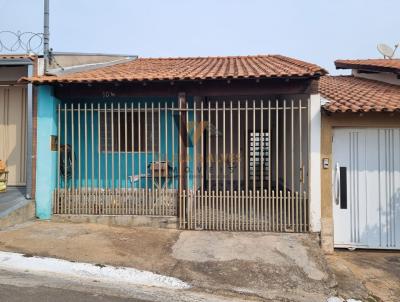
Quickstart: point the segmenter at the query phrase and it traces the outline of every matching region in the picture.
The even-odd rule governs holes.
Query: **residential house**
[[[18,81],[23,77],[41,76],[44,72],[44,62],[42,56],[23,54],[0,54],[0,160],[6,164],[6,172],[0,172],[0,179],[7,179],[7,192],[0,192],[0,217],[3,222],[0,226],[5,226],[11,223],[18,223],[19,219],[26,219],[29,215],[33,216],[32,205],[30,201],[35,199],[36,179],[36,144],[37,92],[31,83]],[[73,53],[52,53],[51,60],[48,65],[48,72],[52,74],[64,74],[70,72],[118,63],[130,59],[130,57],[122,55],[87,54]],[[9,216],[16,211],[23,211],[23,215],[17,215]]]
[[[178,227],[187,229],[299,232],[320,232],[320,135],[320,97],[318,91],[318,79],[327,72],[317,65],[278,55],[260,56],[173,58],[133,58],[127,62],[71,73],[33,77],[27,79],[38,88],[38,101],[36,195],[37,217],[48,220],[54,215],[70,215],[90,217],[110,215],[134,220],[137,216],[158,218],[175,217]]]
[[[400,80],[400,59],[372,59],[370,60],[339,60],[335,62],[337,69],[351,69],[352,76],[322,76],[319,82],[319,89],[322,99],[322,140],[321,148],[322,166],[321,170],[322,208],[322,242],[325,250],[332,251],[334,247],[392,249],[400,249]]]
[[[23,55],[0,55],[0,159],[6,166],[5,171],[0,171],[0,179],[7,181],[9,188],[7,193],[0,193],[0,217],[4,217],[17,208],[28,207],[32,216],[34,215],[33,206],[29,201],[34,194],[34,179],[35,163],[32,159],[35,155],[35,150],[32,139],[35,134],[34,106],[34,94],[32,84],[17,82],[22,77],[37,75],[38,65],[38,58],[34,56],[21,54]]]

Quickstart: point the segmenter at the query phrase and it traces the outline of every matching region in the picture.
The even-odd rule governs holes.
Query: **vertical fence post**
[[[167,176],[165,180],[165,189],[162,201],[162,215],[166,215],[167,208],[167,204],[169,188],[169,183],[170,173],[169,168],[168,147],[168,126],[169,128],[168,119],[168,114],[167,116],[168,108],[168,102],[165,102],[164,113],[164,126],[165,136],[164,140],[165,144],[165,154],[166,170]],[[161,140],[159,147],[161,151]],[[158,130],[161,132],[161,129]]]
[[[104,107],[104,145],[105,151],[104,155],[105,163],[105,178],[104,182],[105,186],[105,198],[104,196],[105,202],[105,211],[103,211],[107,214],[109,213],[108,200],[109,191],[108,190],[108,145],[109,147],[108,138],[108,116],[107,118],[108,113],[107,109],[107,105],[105,102]]]
[[[135,116],[134,105],[132,101],[131,106],[131,162],[132,160],[131,165],[132,166],[131,171],[131,193],[132,203],[131,210],[133,214],[138,214],[137,209],[138,206],[137,191],[134,184],[136,180],[135,163],[135,150],[136,152],[135,147],[136,147],[135,142],[136,135],[135,134],[135,119],[134,114]]]
[[[87,113],[87,103],[85,103],[84,106],[84,160],[85,164],[84,168],[85,178],[85,192],[84,196],[85,202],[85,214],[87,214],[89,209],[88,190],[88,133],[87,128],[88,124]]]
[[[176,156],[175,151],[175,133],[174,114],[174,110],[175,106],[173,101],[171,107],[171,113],[172,131],[171,135],[172,145],[171,151],[172,155],[172,191],[174,195],[174,200],[177,199],[179,199],[179,194],[178,192],[178,196],[175,196],[175,171],[175,160]],[[178,202],[175,210],[176,212],[176,215],[179,215],[179,203]]]
[[[90,108],[90,112],[91,118],[90,116],[91,122],[91,180],[90,184],[91,190],[90,194],[91,204],[92,215],[94,212],[94,206],[95,204],[93,199],[94,197],[94,173],[95,167],[94,169],[95,164],[94,157],[95,155],[94,150],[95,146],[94,137],[94,109],[93,104],[92,102]]]
[[[64,107],[64,196],[69,196],[69,194],[67,194],[68,190],[67,162],[68,162],[67,154],[68,144],[67,145],[68,139],[68,125],[67,123],[68,119],[68,115],[67,104],[65,104]]]
[[[181,228],[186,227],[185,214],[186,209],[184,206],[186,203],[185,193],[187,186],[186,176],[187,152],[187,148],[186,144],[187,140],[187,129],[186,120],[187,112],[183,110],[187,108],[186,99],[186,93],[179,93],[178,97],[179,103],[179,177],[179,187],[178,189],[180,197],[183,193],[183,200],[181,199],[179,212],[180,214],[180,218],[183,222],[183,226],[181,223]]]
[[[98,161],[98,169],[97,178],[98,186],[97,191],[98,201],[97,208],[98,206],[97,214],[103,214],[103,196],[101,196],[101,190],[102,186],[101,177],[101,110],[100,103],[98,103],[97,106],[97,111],[98,109],[97,116],[97,120],[98,134],[97,140],[98,138],[98,157],[97,155]]]
[[[204,164],[205,160],[204,155],[204,129],[205,131],[204,124],[204,102],[205,101],[201,100],[201,106],[200,111],[201,109],[200,120],[200,132],[198,136],[201,141],[201,154],[200,158],[201,164],[200,174],[201,180],[201,190],[202,194],[201,203],[204,210],[204,204],[206,204],[207,212],[203,210],[202,212],[202,216],[206,218],[205,222],[203,217],[202,223],[202,227],[204,230],[204,227],[208,228],[208,223],[207,219],[209,218],[209,198],[206,193],[205,195],[204,193],[205,189],[204,184]]]
[[[193,167],[193,182],[192,189],[195,195],[192,201],[193,205],[192,206],[193,211],[191,211],[191,215],[194,215],[194,228],[196,228],[197,224],[197,195],[198,197],[197,190],[197,157],[197,135],[196,137],[197,131],[196,133],[197,127],[197,119],[196,114],[197,116],[196,105],[196,99],[195,97],[193,104],[193,133],[192,137],[193,159],[194,162]],[[203,222],[203,216],[200,216],[201,221]],[[201,215],[203,209],[201,207],[200,212]]]
[[[128,121],[127,108],[127,104],[125,101],[124,106],[124,145],[123,143],[124,149],[124,168],[125,176],[124,180],[125,184],[125,189],[123,203],[122,202],[123,208],[123,214],[128,214],[128,126],[127,128]]]

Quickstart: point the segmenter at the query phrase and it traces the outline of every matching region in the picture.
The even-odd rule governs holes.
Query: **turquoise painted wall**
[[[51,218],[52,210],[52,193],[55,187],[56,182],[57,160],[57,152],[51,151],[51,135],[57,135],[57,106],[59,102],[53,95],[53,89],[49,86],[38,86],[37,129],[37,139],[36,182],[36,216],[40,219],[47,219]]]
[[[78,103],[83,109],[86,103],[87,112],[86,117],[88,126],[86,139],[89,143],[85,144],[85,113],[74,112],[73,117],[71,111],[67,111],[67,115],[62,114],[61,119],[62,128],[67,130],[61,133],[60,144],[74,145],[75,162],[74,177],[68,180],[68,187],[89,186],[106,188],[131,186],[128,176],[137,175],[144,175],[148,166],[153,160],[153,155],[150,149],[146,152],[129,152],[126,155],[123,149],[119,155],[118,150],[114,150],[114,157],[109,147],[108,154],[104,151],[98,152],[99,142],[98,111],[94,110],[93,115],[93,140],[92,136],[92,123],[91,104],[95,110],[99,108],[104,109],[104,99],[73,100],[74,109],[78,109]],[[177,98],[166,98],[149,97],[145,98],[114,98],[105,100],[110,108],[112,102],[116,113],[119,104],[122,110],[126,103],[127,108],[138,108],[138,103],[143,109],[146,103],[149,109],[152,103],[157,113],[159,103],[161,108],[160,123],[160,141],[159,152],[155,151],[154,156],[154,161],[167,160],[170,164],[174,163],[176,178],[168,181],[168,187],[178,187],[179,147],[179,136],[177,125],[177,112],[168,111],[167,116],[163,110],[167,102],[169,108],[173,104],[177,107]],[[188,186],[193,187],[193,172],[194,166],[192,159],[188,162]],[[146,181],[143,177],[141,183],[135,182],[134,187],[146,188]],[[60,105],[64,108],[71,108],[72,101],[65,101]],[[189,158],[193,159],[193,145],[188,145]],[[78,123],[79,117],[81,121],[80,137],[80,153],[79,150],[79,132]],[[147,187],[152,188],[152,179],[147,177]],[[167,125],[168,139],[168,144],[166,144],[165,125]],[[189,122],[193,120],[193,113],[189,113],[188,118]],[[74,133],[72,136],[72,117],[74,122]],[[193,131],[188,133],[190,139],[193,139]],[[105,171],[106,161],[108,169],[107,177]],[[144,127],[144,122],[142,118],[140,127]],[[61,187],[65,186],[63,179],[61,179]],[[112,171],[114,171],[114,184],[112,180]],[[112,162],[114,158],[114,169],[112,169]],[[172,131],[175,135],[172,141]],[[99,175],[99,160],[101,164]],[[82,174],[79,178],[79,168]],[[124,117],[123,110],[120,117]],[[92,147],[94,156],[92,161]],[[108,129],[108,134],[112,130]],[[158,140],[158,136],[154,138]],[[87,170],[87,178],[85,174]],[[143,144],[144,140],[141,138]]]
[[[142,109],[146,103],[149,109],[152,103],[157,113],[159,103],[162,110],[166,104],[170,107],[173,103],[177,107],[177,98],[159,98],[155,97],[139,98],[87,99],[68,101],[61,101],[54,97],[52,87],[44,85],[38,87],[37,138],[36,200],[36,214],[39,219],[50,219],[52,214],[52,195],[58,181],[59,169],[57,161],[57,152],[51,150],[51,135],[58,136],[58,106],[70,108],[72,103],[77,110],[79,103],[82,109],[87,106],[87,134],[85,138],[85,113],[74,111],[73,115],[74,123],[74,135],[72,135],[72,114],[70,109],[66,115],[62,113],[60,118],[61,130],[59,139],[61,144],[74,145],[75,163],[75,176],[67,181],[67,188],[82,186],[109,188],[131,186],[128,176],[137,175],[144,175],[147,169],[149,176],[148,164],[153,161],[167,160],[173,167],[176,177],[168,181],[168,187],[178,187],[179,153],[178,112],[161,111],[160,120],[160,137],[159,152],[155,151],[154,156],[150,150],[146,152],[129,151],[126,155],[123,149],[119,155],[116,149],[113,157],[110,151],[98,151],[99,141],[98,112],[94,110],[92,122],[91,106],[103,109],[106,101],[109,107],[112,102],[116,113],[119,103],[122,109],[124,106],[138,108],[139,101]],[[189,130],[188,135],[189,140],[187,169],[188,177],[188,187],[193,188],[193,179],[194,163],[193,159],[194,151],[193,144],[194,132]],[[134,187],[146,188],[145,179],[142,179],[141,183],[135,182]],[[81,120],[80,141],[77,128],[79,117]],[[189,123],[193,121],[193,111],[187,114]],[[114,159],[114,182],[112,182],[112,163]],[[60,177],[60,186],[65,188],[64,178]],[[151,178],[148,178],[147,187],[152,188]],[[108,170],[107,176],[105,170],[106,158]],[[165,133],[167,124],[168,142]],[[81,148],[80,155],[78,147],[80,142]],[[140,126],[144,128],[144,121],[142,121]],[[189,99],[187,103],[191,104],[193,100]],[[99,161],[101,164],[99,173]]]

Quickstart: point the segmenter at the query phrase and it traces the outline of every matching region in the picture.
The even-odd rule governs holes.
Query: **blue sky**
[[[381,41],[393,46],[400,41],[400,0],[394,0],[248,0],[163,0],[80,0],[50,0],[51,11],[50,15],[51,47],[56,51],[69,51],[135,54],[145,57],[237,55],[266,54],[283,54],[318,64],[326,68],[332,73],[337,73],[334,68],[333,61],[338,58],[371,58],[380,57],[375,45]],[[0,30],[27,31],[42,32],[43,20],[43,0],[0,0]]]

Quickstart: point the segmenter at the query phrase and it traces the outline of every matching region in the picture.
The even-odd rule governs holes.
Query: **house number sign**
[[[111,91],[102,91],[102,97],[105,98],[115,97],[116,95],[117,94]]]

